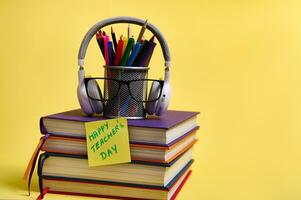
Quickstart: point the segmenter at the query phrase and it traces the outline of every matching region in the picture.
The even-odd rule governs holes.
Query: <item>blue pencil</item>
[[[126,66],[132,66],[133,63],[138,54],[139,51],[141,47],[141,42],[137,42],[135,45],[133,50],[126,64]]]
[[[113,66],[114,64],[115,54],[113,49],[113,45],[111,41],[109,41],[108,44],[108,48],[109,58],[109,62],[110,66]]]

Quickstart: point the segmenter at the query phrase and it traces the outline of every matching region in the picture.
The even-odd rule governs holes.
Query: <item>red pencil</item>
[[[118,42],[117,47],[116,54],[114,62],[115,67],[116,66],[120,65],[120,62],[122,57],[122,53],[124,41],[122,40],[122,36],[121,36]]]

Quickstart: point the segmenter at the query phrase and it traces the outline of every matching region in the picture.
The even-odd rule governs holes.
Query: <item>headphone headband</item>
[[[97,23],[89,29],[89,30],[84,37],[81,44],[78,55],[78,64],[80,67],[80,69],[82,69],[84,64],[84,60],[86,53],[87,48],[89,43],[92,38],[97,32],[99,30],[104,27],[112,24],[121,23],[127,23],[134,24],[142,26],[144,25],[145,21],[141,19],[130,17],[114,17],[116,18],[111,18],[104,20],[101,21]],[[165,65],[168,69],[170,66],[170,54],[169,49],[167,43],[162,34],[155,26],[148,22],[146,28],[152,32],[158,40],[160,44],[163,54],[165,62]]]

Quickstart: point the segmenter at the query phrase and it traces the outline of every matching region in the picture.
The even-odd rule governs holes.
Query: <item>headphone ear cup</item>
[[[158,100],[154,101],[151,101],[149,100],[156,99],[159,97],[160,93],[160,86],[159,82],[156,82],[156,81],[152,83],[148,98],[148,101],[146,105],[146,110],[148,114],[154,114],[156,112],[156,108],[158,103]]]
[[[95,80],[90,80],[88,85],[87,88],[88,92],[90,97],[92,97],[96,99],[102,99],[102,95],[101,90],[99,86]],[[103,112],[103,105],[102,101],[94,100],[90,98],[89,97],[89,101],[92,108],[94,112],[98,114]]]
[[[155,113],[157,116],[161,116],[168,108],[170,98],[171,94],[171,90],[170,85],[169,83],[164,83],[163,90],[162,88],[162,93],[160,99],[158,101],[156,108]]]
[[[90,104],[89,99],[89,97],[87,95],[85,85],[82,81],[81,83],[79,83],[77,90],[77,95],[79,103],[81,107],[82,111],[88,115],[92,115],[93,113],[93,109]]]

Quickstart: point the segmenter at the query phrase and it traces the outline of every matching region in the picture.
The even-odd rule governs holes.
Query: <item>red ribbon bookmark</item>
[[[48,194],[49,188],[45,188],[45,190],[44,188],[41,195],[40,193],[36,200],[42,200],[46,194],[47,192]]]

